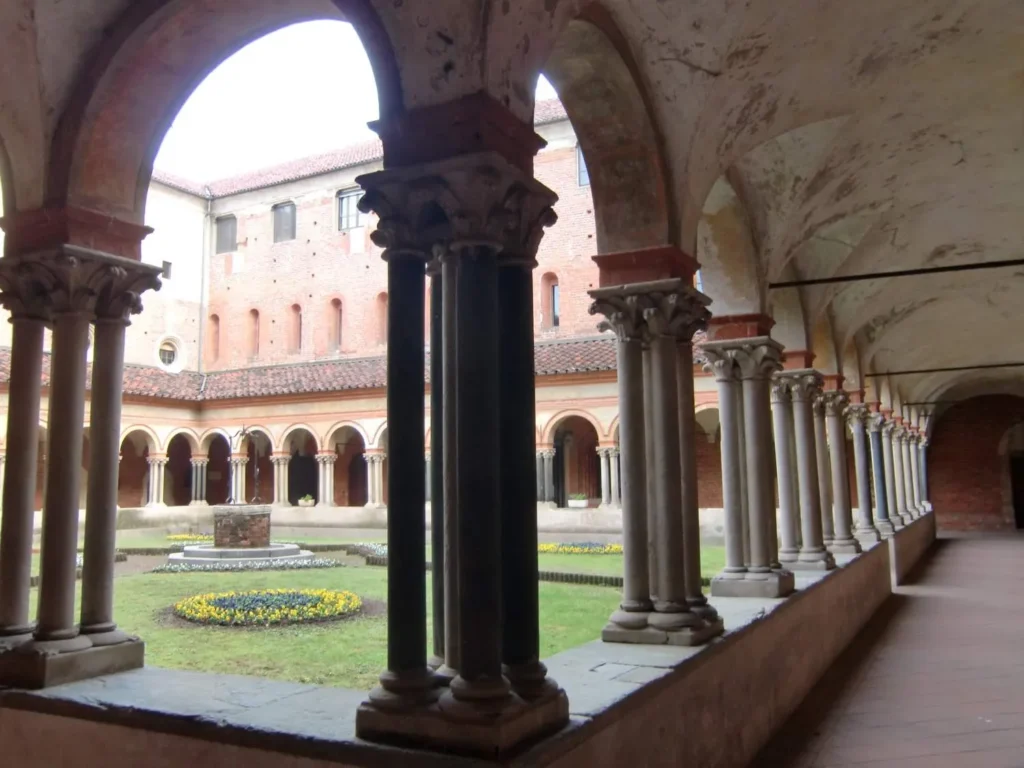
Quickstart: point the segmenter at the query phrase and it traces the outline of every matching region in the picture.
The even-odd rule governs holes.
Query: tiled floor
[[[753,768],[837,768],[845,766],[919,768],[1024,768],[1024,537],[1011,534],[997,538],[968,537],[939,540],[931,557],[870,624],[753,764]]]

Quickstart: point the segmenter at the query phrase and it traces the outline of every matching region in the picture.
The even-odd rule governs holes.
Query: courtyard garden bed
[[[355,593],[345,590],[276,588],[201,594],[192,596],[177,602],[174,606],[174,614],[191,622],[224,626],[266,626],[337,620],[355,613],[362,607],[362,601]]]

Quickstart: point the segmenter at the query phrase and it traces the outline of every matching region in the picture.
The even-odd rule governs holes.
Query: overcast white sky
[[[369,61],[351,25],[334,21],[319,21],[292,25],[257,40],[227,59],[201,83],[185,104],[167,134],[156,159],[157,168],[197,181],[209,181],[288,160],[326,151],[375,137],[365,124],[378,116],[376,90]],[[554,98],[554,91],[543,77],[537,91],[539,99]]]

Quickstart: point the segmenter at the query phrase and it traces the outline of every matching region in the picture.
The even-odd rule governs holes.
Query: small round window
[[[171,341],[164,341],[159,348],[159,357],[162,363],[166,366],[170,366],[174,364],[177,358],[178,354],[176,346]]]

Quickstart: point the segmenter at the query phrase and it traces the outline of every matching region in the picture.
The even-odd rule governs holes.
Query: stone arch
[[[716,316],[762,314],[767,311],[767,299],[765,282],[761,273],[756,237],[749,220],[746,205],[724,174],[714,185],[705,202],[697,230],[697,244],[695,256],[701,265],[700,274],[701,290],[713,300],[712,310]]]
[[[247,426],[249,434],[239,439],[239,444],[233,449],[237,452],[245,454],[248,459],[245,466],[245,480],[244,493],[246,501],[257,500],[262,503],[270,503],[274,497],[273,479],[274,475],[271,458],[274,451],[274,443],[271,430],[261,425]]]
[[[320,497],[319,468],[316,457],[322,448],[322,444],[315,431],[305,424],[295,424],[285,430],[278,447],[278,452],[289,456],[288,467],[288,502],[295,506],[300,499],[310,495],[318,504],[324,501]]]
[[[306,423],[294,423],[285,429],[277,443],[275,450],[282,452],[288,452],[290,441],[298,430],[304,430],[315,439],[318,451],[324,446],[319,437],[319,433]]]
[[[122,446],[127,438],[134,435],[141,436],[145,441],[145,445],[149,453],[155,453],[161,448],[161,442],[155,432],[150,426],[134,424],[123,429],[120,436],[120,441]]]
[[[119,447],[120,460],[118,474],[118,507],[142,507],[148,500],[147,495],[150,468],[148,462],[149,456],[158,452],[159,442],[150,428],[143,426],[131,426],[122,431]]]
[[[567,507],[569,502],[586,500],[590,505],[601,498],[600,469],[600,458],[597,453],[602,432],[595,421],[579,412],[564,412],[553,424],[550,441],[555,451],[553,471],[554,475],[554,499],[557,506]]]
[[[230,435],[225,428],[215,427],[206,430],[199,438],[199,452],[204,455],[208,453],[212,441],[219,437],[224,439],[230,445],[231,440]]]
[[[187,506],[191,501],[192,466],[191,459],[195,457],[198,444],[194,437],[186,430],[178,430],[167,438],[164,452],[167,457],[167,465],[165,471],[165,502],[173,506]]]
[[[386,448],[386,441],[388,430],[388,425],[386,420],[376,429],[372,440],[368,445],[373,448],[378,449]]]
[[[568,20],[556,39],[541,69],[555,88],[576,133],[589,173],[594,206],[598,254],[626,251],[675,243],[674,195],[667,164],[664,159],[664,140],[628,43],[609,12],[599,3],[589,3],[576,18]]]
[[[110,26],[95,53],[92,66],[84,70],[61,117],[51,145],[51,158],[46,197],[49,204],[81,206],[137,224],[143,223],[146,195],[156,152],[169,125],[199,82],[231,54],[266,34],[297,22],[330,19],[351,23],[366,50],[376,81],[381,118],[400,112],[403,100],[398,67],[388,35],[369,0],[334,0],[332,8],[321,0],[299,0],[287,3],[270,3],[263,0],[181,0],[177,2],[133,4]]]
[[[198,453],[200,449],[200,438],[192,429],[185,427],[180,427],[174,429],[167,437],[164,445],[165,453],[170,443],[175,437],[182,436],[187,442],[193,454]]]
[[[352,422],[340,422],[328,430],[324,443],[327,449],[337,456],[334,463],[334,497],[330,503],[335,506],[363,506],[369,501],[367,484],[368,476],[365,455],[368,444],[365,433],[360,426]]]
[[[578,417],[590,423],[599,438],[607,437],[610,433],[605,431],[599,420],[589,412],[579,409],[565,409],[558,412],[550,418],[542,431],[543,438],[542,442],[550,444],[553,440],[554,433],[562,421],[572,417]]]

